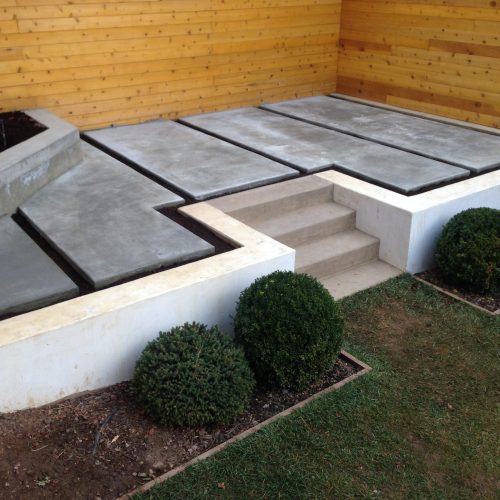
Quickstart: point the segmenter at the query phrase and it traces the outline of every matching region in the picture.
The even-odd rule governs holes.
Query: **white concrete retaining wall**
[[[334,171],[316,174],[334,184],[334,201],[356,210],[356,224],[359,229],[380,239],[380,258],[400,269],[412,273],[417,273],[428,269],[433,266],[436,241],[445,223],[454,215],[468,208],[487,207],[500,209],[500,170],[459,182],[418,195],[408,197]]]
[[[0,413],[46,404],[75,393],[104,387],[130,378],[137,358],[147,342],[156,337],[160,331],[186,322],[197,321],[211,325],[217,324],[229,335],[232,331],[231,319],[240,292],[258,277],[278,269],[294,270],[295,251],[255,231],[208,205],[203,203],[182,209],[228,239],[243,246],[236,250],[146,277],[118,286],[2,321],[0,325]]]

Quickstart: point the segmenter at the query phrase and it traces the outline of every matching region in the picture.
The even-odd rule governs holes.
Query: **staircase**
[[[254,228],[295,249],[296,253],[296,272],[307,273],[319,279],[336,299],[347,296],[380,283],[401,273],[401,271],[378,259],[379,243],[378,239],[355,228],[356,216],[355,211],[333,202],[333,185],[319,177],[308,176],[228,196],[210,201],[212,205]]]

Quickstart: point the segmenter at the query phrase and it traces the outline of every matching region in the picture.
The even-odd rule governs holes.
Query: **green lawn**
[[[319,399],[304,409],[197,465],[152,490],[144,498],[154,499],[177,498],[345,498],[499,498],[498,383],[500,379],[498,365],[500,320],[448,299],[406,275],[340,302],[347,319],[346,348],[371,365],[374,371],[336,392]]]

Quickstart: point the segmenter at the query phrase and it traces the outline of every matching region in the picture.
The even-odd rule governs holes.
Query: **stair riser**
[[[379,242],[374,242],[369,244],[330,258],[305,266],[301,266],[301,257],[299,252],[296,257],[296,272],[309,274],[319,279],[350,268],[361,263],[378,258]]]
[[[355,212],[315,224],[314,223],[307,227],[281,234],[276,237],[277,240],[289,246],[294,247],[299,246],[309,241],[331,235],[343,231],[354,229],[356,216]]]
[[[276,199],[259,205],[249,206],[228,213],[230,215],[245,223],[251,225],[267,218],[282,215],[307,206],[318,204],[333,200],[333,185],[303,192],[288,197]],[[258,203],[258,199],[255,199],[256,203]]]

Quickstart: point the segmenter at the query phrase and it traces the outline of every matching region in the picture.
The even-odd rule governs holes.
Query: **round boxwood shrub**
[[[438,269],[446,280],[452,283],[471,289],[486,291],[498,291],[500,287],[500,210],[489,208],[472,208],[464,211],[456,215],[445,225],[437,243],[436,262]]]
[[[132,382],[132,390],[139,403],[148,415],[162,425],[183,426],[197,426],[215,423],[228,423],[233,420],[246,409],[255,385],[254,377],[242,350],[238,347],[216,327],[209,328],[205,325],[197,323],[186,323],[167,332],[161,332],[158,338],[147,345],[137,362]]]
[[[318,379],[331,368],[339,353],[342,341],[344,323],[340,309],[327,290],[312,276],[290,272],[278,271],[258,279],[240,295],[234,321],[236,342],[242,346],[259,383],[265,386],[274,386],[299,390]]]

